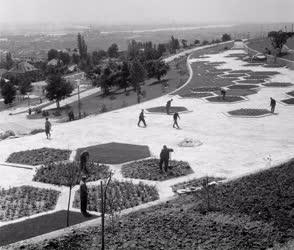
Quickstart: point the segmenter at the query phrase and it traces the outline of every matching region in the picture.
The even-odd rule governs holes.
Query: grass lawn
[[[36,218],[29,219],[25,221],[12,224],[0,227],[0,246],[2,246],[33,237],[43,234],[51,232],[66,227],[66,211],[59,211],[54,213],[46,215],[41,216]],[[70,212],[70,225],[74,225],[83,222],[87,220],[96,218],[96,215],[89,218],[86,218],[79,213],[75,212]]]
[[[221,103],[231,103],[240,101],[245,100],[242,97],[238,96],[226,96],[224,100],[223,100],[222,96],[217,96],[213,97],[209,97],[205,99],[210,102]]]
[[[123,176],[127,178],[144,179],[150,180],[161,181],[187,175],[193,173],[193,171],[187,162],[171,160],[169,162],[169,168],[167,172],[168,173],[161,173],[159,167],[159,160],[157,159],[148,159],[146,160],[133,162],[122,166],[122,172]]]
[[[146,109],[148,112],[153,113],[162,113],[166,114],[166,107],[164,106],[157,106],[159,107],[155,107]],[[180,106],[171,106],[170,109],[170,114],[172,114],[176,112],[181,112],[188,111],[187,108]]]
[[[150,157],[149,147],[145,145],[139,145],[119,143],[115,143],[111,143],[96,145],[83,148],[78,148],[75,160],[79,161],[80,154],[85,150],[89,151],[90,157],[90,161],[101,163],[110,164],[120,164],[122,163],[145,158]]]
[[[282,102],[289,105],[293,105],[294,103],[294,98],[288,98],[290,99],[285,99],[280,102]]]
[[[106,194],[107,198],[106,207],[106,213],[109,214],[129,208],[137,206],[145,203],[159,199],[159,195],[155,186],[147,185],[141,182],[138,184],[134,184],[130,182],[120,182],[115,180],[110,182]],[[87,210],[92,211],[101,212],[101,189],[100,185],[88,186],[88,205]],[[78,190],[75,194],[73,206],[80,209],[80,191]]]
[[[254,117],[255,116],[259,116],[267,114],[271,114],[271,112],[269,110],[265,109],[240,109],[231,111],[227,112],[231,115],[236,116],[250,116]]]
[[[293,207],[294,179],[294,160],[285,164],[216,186],[211,186],[189,195],[182,195],[171,201],[123,216],[113,224],[106,223],[106,245],[111,249],[169,249],[173,250],[184,249],[232,249],[253,250],[270,249],[278,243],[286,244],[288,240],[293,240],[294,226]],[[97,227],[78,231],[66,236],[51,240],[53,246],[62,249],[101,249],[100,227]],[[41,244],[30,245],[24,249],[42,249],[47,242]],[[46,249],[55,249],[51,247]]]
[[[208,97],[213,95],[212,93],[202,92],[190,92],[192,93],[182,94],[180,95],[181,97],[186,98],[199,98]]]
[[[270,87],[288,87],[293,85],[292,83],[288,82],[268,82],[270,83],[266,83],[262,84],[263,86]]]
[[[25,164],[30,165],[34,165],[32,166],[48,163],[62,161],[68,160],[70,156],[71,152],[72,151],[50,148],[39,148],[41,149],[36,149],[17,152],[10,154],[6,162],[13,163]]]

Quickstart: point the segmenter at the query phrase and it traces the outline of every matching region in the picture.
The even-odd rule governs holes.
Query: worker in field
[[[169,116],[170,113],[171,103],[173,100],[174,99],[169,99],[171,100],[167,101],[166,106],[166,112]]]
[[[146,123],[144,113],[144,109],[142,109],[139,116],[139,120],[137,125],[140,126],[140,123],[143,122],[145,128],[147,126]]]
[[[180,117],[178,113],[179,112],[175,112],[173,116],[173,122],[174,120],[173,124],[173,128],[175,128],[179,129],[180,128],[178,124],[177,119],[180,119]]]
[[[47,139],[50,139],[51,137],[51,124],[48,117],[46,117],[45,126],[45,132]]]
[[[275,111],[276,104],[276,100],[271,97],[270,100],[271,113],[274,113]]]
[[[164,145],[161,151],[160,155],[160,159],[159,164],[160,172],[163,173],[163,164],[164,166],[164,171],[166,172],[168,171],[168,167],[170,155],[170,152],[173,152],[174,150],[170,148],[166,148],[168,147],[165,145]]]

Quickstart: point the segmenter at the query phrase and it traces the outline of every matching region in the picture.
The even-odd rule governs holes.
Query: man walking
[[[223,100],[225,100],[226,94],[226,89],[225,88],[221,88],[220,90],[222,97]]]
[[[174,99],[169,99],[171,100],[167,101],[166,106],[166,111],[169,116],[170,112],[171,103],[173,100]]]
[[[164,170],[166,173],[168,169],[168,165],[170,156],[170,152],[173,152],[174,150],[170,148],[166,148],[168,147],[165,145],[164,145],[161,151],[160,156],[160,163],[159,161],[160,172],[163,173],[163,169],[162,166],[164,163]]]
[[[83,151],[80,156],[80,168],[82,175],[87,175],[88,173],[87,167],[87,163],[89,159],[89,152],[87,151]]]
[[[143,122],[145,128],[147,126],[145,121],[144,110],[145,109],[142,109],[140,115],[139,116],[139,120],[137,125],[140,126],[140,123]]]
[[[90,217],[91,216],[87,211],[88,196],[88,192],[86,182],[86,176],[82,176],[80,184],[80,207],[82,215],[86,217]]]
[[[271,113],[274,113],[275,111],[276,104],[276,100],[271,97],[270,99]]]
[[[174,123],[173,124],[173,128],[175,128],[179,129],[180,128],[177,122],[178,117],[180,120],[180,117],[178,113],[179,112],[175,112],[173,116]]]
[[[49,117],[46,117],[45,126],[45,131],[47,139],[51,138],[51,132],[50,134],[51,128],[51,124],[48,118]]]

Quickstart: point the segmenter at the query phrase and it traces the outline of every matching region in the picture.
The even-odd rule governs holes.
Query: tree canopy
[[[292,37],[293,37],[294,33],[292,32],[285,32],[281,30],[279,31],[272,31],[268,33],[268,37],[270,40],[273,47],[273,48],[277,50],[277,55],[280,55],[283,47],[287,42],[288,39]]]
[[[6,82],[1,80],[1,94],[4,99],[4,104],[11,104],[15,98],[16,94],[16,89],[14,85],[10,82]]]

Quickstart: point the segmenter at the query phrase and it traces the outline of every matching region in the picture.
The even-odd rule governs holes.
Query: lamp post
[[[81,109],[80,94],[80,87],[79,89],[80,85],[80,79],[78,79],[77,81],[76,79],[78,90],[78,107],[79,119],[81,119]]]

